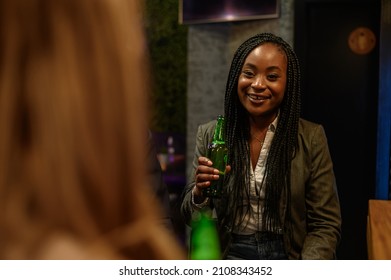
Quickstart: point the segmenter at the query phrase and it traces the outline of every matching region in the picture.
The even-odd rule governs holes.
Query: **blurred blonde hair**
[[[174,259],[183,258],[183,253],[171,235],[158,226],[156,202],[148,190],[146,179],[146,164],[144,143],[147,127],[148,65],[141,19],[141,7],[139,1],[130,0],[0,0],[0,258],[13,259],[55,258],[144,259]]]

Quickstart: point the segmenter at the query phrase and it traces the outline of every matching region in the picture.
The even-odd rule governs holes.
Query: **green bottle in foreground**
[[[219,170],[219,179],[216,181],[211,181],[210,187],[203,189],[203,196],[208,197],[221,197],[222,192],[223,188],[224,178],[227,161],[228,150],[225,143],[225,134],[224,130],[225,120],[223,116],[219,115],[217,119],[217,123],[216,125],[212,142],[209,146],[208,151],[208,157],[213,163],[213,167]]]
[[[212,219],[210,210],[203,210],[202,212],[198,212],[198,217],[193,220],[192,224],[192,228],[190,244],[190,259],[195,260],[217,260],[221,259],[220,243],[217,230],[215,221]]]

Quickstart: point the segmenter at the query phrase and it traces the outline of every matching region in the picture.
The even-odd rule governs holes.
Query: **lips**
[[[256,103],[260,103],[268,99],[270,99],[270,96],[254,94],[246,94],[246,95],[250,101]]]

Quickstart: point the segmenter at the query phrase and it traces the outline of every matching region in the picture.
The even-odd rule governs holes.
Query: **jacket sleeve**
[[[207,155],[207,150],[208,144],[211,140],[211,132],[215,128],[209,122],[208,124],[200,125],[198,128],[196,139],[196,145],[191,169],[190,176],[187,181],[187,184],[182,194],[181,214],[186,224],[190,225],[194,210],[191,200],[192,197],[191,192],[195,184],[195,173],[198,166],[198,157]]]
[[[314,128],[311,140],[311,146],[309,150],[311,160],[310,171],[310,177],[306,185],[305,200],[307,212],[307,234],[305,238],[301,255],[302,259],[335,259],[336,248],[340,240],[341,226],[341,217],[339,201],[331,157],[329,151],[327,140],[323,127],[319,125]]]

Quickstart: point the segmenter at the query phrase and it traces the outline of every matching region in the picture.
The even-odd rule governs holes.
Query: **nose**
[[[253,81],[251,85],[253,88],[258,89],[262,89],[266,87],[265,81],[264,80],[262,76],[258,75],[256,76],[255,76]]]

